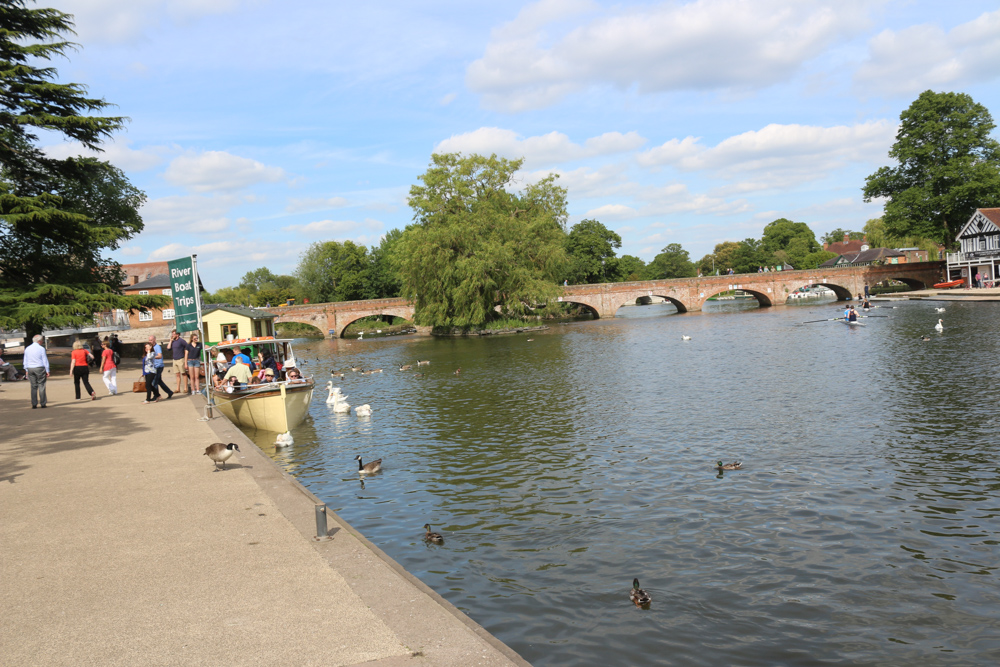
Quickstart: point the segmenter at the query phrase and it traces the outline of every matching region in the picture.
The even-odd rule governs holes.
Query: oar
[[[870,318],[889,318],[890,316],[867,315],[864,315],[859,317]]]
[[[842,319],[844,318],[830,318],[826,319],[802,322],[805,323],[815,323],[820,322],[837,321]]]

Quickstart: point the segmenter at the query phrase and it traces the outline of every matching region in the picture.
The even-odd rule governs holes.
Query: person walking
[[[145,381],[146,393],[146,398],[144,404],[158,402],[160,397],[157,385],[158,375],[155,363],[155,352],[153,343],[147,342],[144,349],[144,355],[142,361],[142,368]]]
[[[864,296],[866,300],[868,300],[870,296],[870,287],[868,282],[867,281],[864,285]]]
[[[183,339],[176,330],[172,330],[169,345],[172,357],[173,370],[176,377],[176,392],[181,393],[182,391],[181,385],[183,380],[184,388],[183,393],[190,393],[190,387],[188,381],[187,352],[187,345]]]
[[[151,335],[148,340],[154,356],[155,378],[155,383],[154,388],[157,400],[159,397],[159,389],[161,386],[167,394],[167,400],[171,399],[174,393],[163,381],[162,376],[164,365],[162,347],[156,341],[156,337]]]
[[[101,364],[100,366],[103,381],[109,391],[109,395],[113,396],[117,394],[117,386],[116,382],[117,366],[109,338],[105,338],[102,342]]]
[[[39,334],[32,337],[32,344],[26,348],[23,358],[23,367],[29,380],[32,409],[47,407],[46,385],[47,379],[50,375],[50,368],[45,349],[41,344],[43,337]]]
[[[83,349],[83,344],[78,340],[73,343],[73,350],[71,354],[71,360],[70,369],[73,379],[76,400],[80,400],[81,396],[80,383],[82,382],[92,400],[96,400],[96,395],[92,387],[89,382],[90,362],[93,357],[88,351]]]
[[[184,358],[190,378],[190,393],[200,393],[200,375],[202,363],[202,356],[203,348],[198,332],[193,332],[190,336],[184,354]]]

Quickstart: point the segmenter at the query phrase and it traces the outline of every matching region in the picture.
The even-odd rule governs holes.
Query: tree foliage
[[[359,300],[367,298],[367,291],[369,262],[366,248],[349,240],[342,242],[330,241],[313,243],[302,256],[296,274],[300,284],[303,296],[313,302],[325,302]]]
[[[411,186],[409,201],[416,222],[405,230],[394,255],[404,294],[414,299],[417,324],[440,326],[481,325],[496,316],[496,307],[504,317],[518,317],[559,294],[557,283],[567,264],[565,248],[566,190],[555,185],[555,175],[515,191],[514,176],[524,161],[476,155],[433,154],[429,169],[419,177],[422,184]]]
[[[569,259],[566,276],[571,284],[590,284],[614,281],[618,274],[618,261],[615,250],[621,248],[622,240],[618,234],[610,230],[597,220],[585,219],[573,226],[566,237],[565,246]]]
[[[641,258],[630,255],[624,255],[617,261],[617,273],[615,277],[615,282],[630,282],[644,280],[646,269],[646,264]]]
[[[645,268],[646,279],[652,280],[674,278],[692,277],[696,275],[697,269],[690,259],[689,253],[678,243],[672,243],[663,248]]]
[[[76,46],[61,37],[73,33],[70,16],[54,9],[27,9],[25,0],[4,0],[0,5],[0,253],[0,327],[26,327],[28,335],[41,330],[42,325],[82,325],[91,321],[93,312],[121,309],[131,310],[167,305],[170,299],[159,296],[120,296],[123,277],[119,265],[104,255],[143,229],[138,210],[146,197],[130,184],[122,172],[108,163],[92,158],[51,158],[38,147],[38,131],[61,136],[98,152],[102,142],[123,126],[126,118],[88,115],[110,106],[104,100],[87,97],[84,85],[56,83],[57,70],[44,64]]]
[[[894,237],[918,236],[949,244],[954,243],[954,236],[977,208],[1000,206],[1000,144],[990,136],[995,124],[988,110],[964,93],[936,93],[929,90],[922,93],[900,116],[901,124],[888,155],[899,163],[894,167],[882,167],[867,178],[863,190],[865,202],[878,198],[886,198],[883,219],[887,233]]]
[[[865,236],[865,232],[859,232],[846,230],[839,228],[837,228],[821,236],[821,244],[842,243],[846,234],[849,240],[863,240]]]
[[[397,297],[401,294],[402,284],[398,273],[395,267],[394,254],[398,248],[403,232],[397,229],[391,229],[382,239],[379,246],[372,246],[369,255],[367,298],[386,298]]]

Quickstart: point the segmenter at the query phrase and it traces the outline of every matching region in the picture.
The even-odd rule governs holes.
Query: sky
[[[75,16],[78,50],[55,62],[59,82],[79,82],[131,120],[102,153],[149,197],[141,211],[146,228],[112,255],[122,263],[166,260],[197,253],[202,282],[209,291],[238,284],[245,273],[263,266],[278,274],[292,273],[310,243],[333,240],[376,246],[385,233],[413,222],[406,196],[437,152],[493,154],[526,160],[516,179],[523,185],[555,172],[568,192],[569,226],[592,217],[623,237],[619,253],[650,260],[669,243],[680,243],[696,261],[723,241],[759,238],[766,223],[781,217],[808,224],[818,236],[837,228],[857,230],[882,212],[881,202],[863,202],[864,178],[886,164],[900,115],[923,90],[965,92],[1000,118],[1000,7],[996,1],[879,0],[700,0],[695,2],[552,0],[530,2],[297,0],[42,0],[38,7],[54,7]],[[52,155],[81,154],[81,147],[42,137]]]

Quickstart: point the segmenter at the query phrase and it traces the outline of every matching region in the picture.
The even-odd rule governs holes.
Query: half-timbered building
[[[947,257],[948,275],[950,280],[964,279],[969,286],[973,285],[975,274],[979,273],[984,281],[995,281],[1000,263],[1000,208],[978,208],[955,238],[960,243],[960,251],[956,253],[949,253]]]

